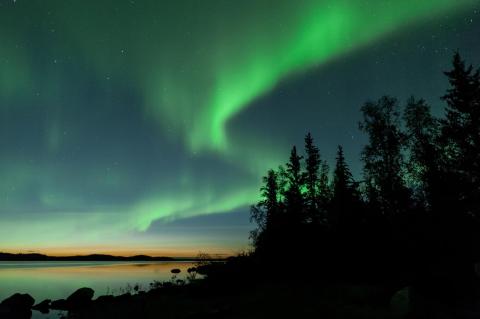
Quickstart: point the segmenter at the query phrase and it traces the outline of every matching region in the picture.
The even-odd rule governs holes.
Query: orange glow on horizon
[[[29,254],[36,253],[51,256],[56,256],[60,257],[67,256],[75,256],[84,255],[99,254],[128,257],[138,255],[146,255],[154,257],[179,257],[183,258],[194,257],[201,253],[206,253],[214,257],[227,257],[236,255],[244,250],[237,250],[215,247],[206,247],[202,249],[194,249],[184,248],[180,249],[176,248],[145,248],[141,249],[131,248],[121,248],[96,246],[94,247],[52,247],[37,249],[6,249],[0,248],[0,252],[16,254]]]

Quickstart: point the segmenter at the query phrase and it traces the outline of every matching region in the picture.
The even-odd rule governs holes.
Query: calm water
[[[65,298],[77,289],[83,287],[89,287],[95,290],[95,297],[106,294],[122,294],[129,286],[133,287],[138,284],[144,290],[148,290],[150,283],[156,280],[160,281],[169,280],[172,276],[171,269],[178,268],[182,270],[178,278],[184,278],[187,274],[186,270],[192,266],[192,262],[0,262],[0,301],[17,292],[30,294],[37,303],[45,299],[58,299]],[[33,318],[59,318],[56,313],[45,316],[35,312]]]

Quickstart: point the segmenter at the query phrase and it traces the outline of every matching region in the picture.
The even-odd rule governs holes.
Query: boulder
[[[93,302],[96,307],[105,307],[110,305],[115,301],[115,297],[112,295],[102,295],[104,296],[100,296],[96,299]]]
[[[408,287],[404,287],[396,292],[392,297],[390,301],[390,305],[392,312],[398,316],[400,318],[406,317],[410,311],[410,294],[409,292],[410,288]]]
[[[110,302],[114,301],[115,300],[115,296],[111,295],[104,295],[100,296],[96,299],[94,301],[99,303]]]
[[[21,294],[17,293],[7,298],[0,303],[0,316],[3,318],[30,318],[31,314],[31,308],[35,302],[34,298],[27,294]]]
[[[70,295],[67,299],[67,304],[70,309],[77,309],[83,307],[91,302],[94,295],[94,290],[90,288],[80,288]]]
[[[33,305],[35,301],[34,298],[27,294],[21,294],[17,293],[13,295],[2,301],[1,305],[8,308],[16,310],[28,309],[29,311]]]
[[[115,301],[122,303],[123,302],[127,302],[131,300],[132,296],[130,293],[126,293],[115,297]]]
[[[57,310],[68,310],[69,306],[68,308],[67,301],[64,299],[60,299],[58,300],[52,301],[50,305],[50,309]]]
[[[43,314],[48,314],[49,312],[51,301],[50,299],[46,299],[31,308],[34,310],[36,310],[42,313]]]

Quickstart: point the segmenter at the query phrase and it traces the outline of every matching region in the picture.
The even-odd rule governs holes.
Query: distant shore
[[[127,256],[117,256],[102,254],[79,255],[71,256],[51,256],[35,253],[25,254],[0,253],[0,262],[3,261],[194,261],[198,259],[197,257],[176,257],[154,256],[143,255]],[[222,260],[220,257],[218,260]]]

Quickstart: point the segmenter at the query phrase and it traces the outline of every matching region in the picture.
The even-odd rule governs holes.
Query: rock
[[[69,296],[66,301],[67,301],[67,304],[70,309],[77,309],[83,307],[91,302],[94,295],[94,290],[90,288],[80,288]]]
[[[126,302],[130,300],[131,300],[132,296],[130,293],[126,293],[115,297],[115,301],[122,303],[122,302]]]
[[[22,294],[16,293],[1,302],[0,307],[0,316],[3,318],[31,318],[31,308],[35,302],[34,298],[27,294]]]
[[[32,313],[30,309],[18,311],[15,311],[8,308],[6,306],[0,305],[0,318],[17,319],[31,319]]]
[[[36,310],[42,313],[43,314],[48,314],[49,312],[51,301],[50,299],[46,299],[31,308],[34,310]]]
[[[99,303],[110,302],[114,300],[115,300],[115,296],[111,295],[104,295],[100,296],[96,299],[94,301]]]
[[[390,306],[394,314],[395,313],[400,318],[402,318],[406,316],[410,311],[410,306],[409,287],[404,287],[404,288],[397,291],[392,297],[390,301]]]
[[[33,305],[35,301],[34,298],[27,294],[21,294],[17,293],[13,295],[2,301],[1,305],[5,306],[12,309],[30,309]]]
[[[113,303],[115,299],[116,298],[112,295],[104,295],[99,297],[93,301],[95,306],[98,307],[104,307],[109,305]]]
[[[64,299],[60,299],[58,300],[52,301],[50,305],[50,309],[57,310],[68,310],[67,301]]]

